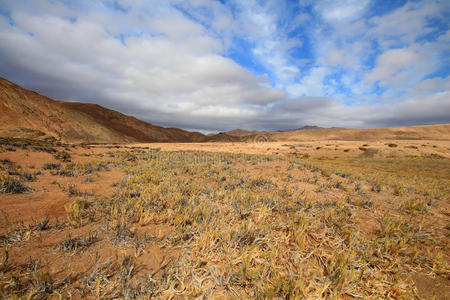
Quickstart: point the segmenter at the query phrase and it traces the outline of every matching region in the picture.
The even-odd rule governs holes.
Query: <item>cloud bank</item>
[[[53,98],[97,103],[155,124],[205,131],[224,131],[239,127],[248,129],[271,130],[294,128],[309,124],[324,126],[357,127],[391,126],[450,123],[450,39],[449,24],[450,6],[447,1],[425,1],[401,2],[339,0],[335,1],[210,1],[206,0],[176,1],[141,1],[137,0],[97,1],[3,0],[0,5],[0,76]]]

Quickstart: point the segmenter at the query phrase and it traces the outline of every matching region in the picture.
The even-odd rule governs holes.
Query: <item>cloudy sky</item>
[[[218,1],[208,0],[115,0],[94,1],[90,0],[0,0],[0,76],[55,99],[97,103],[155,124],[209,132],[241,128],[263,130],[278,130],[310,125],[348,127],[374,127],[450,123],[450,1],[350,0],[259,1],[255,0]]]

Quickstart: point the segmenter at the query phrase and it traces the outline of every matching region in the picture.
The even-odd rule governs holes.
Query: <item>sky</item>
[[[157,125],[209,132],[225,131],[237,128],[256,130],[285,130],[310,125],[326,127],[352,127],[365,128],[450,123],[450,1],[303,0],[298,1],[216,0],[98,0],[0,0],[0,76],[20,85],[55,99],[96,103]]]

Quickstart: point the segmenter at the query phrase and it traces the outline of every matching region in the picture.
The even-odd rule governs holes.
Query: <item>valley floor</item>
[[[2,139],[0,149],[0,291],[2,299],[22,297],[31,299],[58,298],[171,298],[178,299],[203,297],[218,299],[241,298],[370,299],[388,298],[413,299],[450,299],[449,239],[450,231],[450,143],[445,141],[337,141],[230,143],[105,145],[88,146],[53,144],[24,140]]]

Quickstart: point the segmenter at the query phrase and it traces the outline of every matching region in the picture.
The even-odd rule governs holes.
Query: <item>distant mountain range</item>
[[[242,141],[249,141],[254,137],[260,135],[264,135],[267,141],[304,141],[327,140],[344,140],[349,141],[372,140],[409,140],[419,140],[423,139],[434,140],[450,140],[450,124],[440,124],[438,125],[430,125],[401,127],[383,128],[361,129],[331,127],[333,128],[324,128],[317,126],[308,125],[296,129],[282,130],[270,132],[262,131],[250,131],[243,129],[236,129],[223,133],[227,135],[238,138]]]
[[[294,129],[279,130],[271,132],[265,131],[250,131],[243,129],[235,129],[224,133],[231,136],[240,137],[249,136],[253,135],[264,134],[280,132],[289,132],[303,130],[305,130],[325,129],[325,128],[317,126],[307,125],[302,127]]]
[[[261,131],[250,131],[243,129],[236,129],[223,133],[231,136],[240,137],[247,136],[256,134],[265,133]]]
[[[301,130],[310,130],[321,129],[325,129],[325,128],[317,126],[311,125],[307,125],[299,128],[294,129],[280,130],[276,131],[279,132],[285,132]]]
[[[256,135],[265,135],[268,141],[336,140],[363,140],[386,139],[425,139],[450,140],[450,124],[388,128],[360,129],[330,128],[323,128],[309,125],[296,129],[273,132],[255,131],[250,131],[243,129],[237,129],[217,134],[207,135],[197,132],[191,132],[176,128],[168,128],[154,125],[106,108],[96,104],[60,101],[49,98],[32,91],[27,90],[5,79],[0,78],[0,137],[16,137],[40,139],[50,138],[69,143],[108,143],[159,142],[220,142],[251,141]]]

